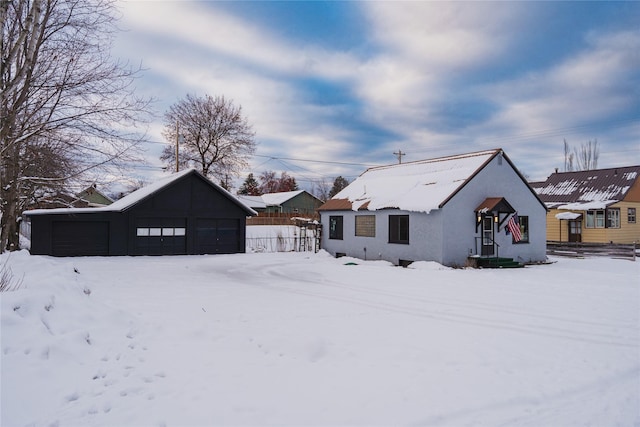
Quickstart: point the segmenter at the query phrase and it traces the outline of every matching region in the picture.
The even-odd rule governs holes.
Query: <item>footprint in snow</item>
[[[73,393],[65,397],[65,400],[70,403],[71,402],[77,401],[80,397],[78,393],[76,392]]]

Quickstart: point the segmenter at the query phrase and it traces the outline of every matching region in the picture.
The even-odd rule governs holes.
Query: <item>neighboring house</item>
[[[236,195],[239,200],[260,214],[279,213],[295,214],[314,215],[317,209],[323,202],[303,189],[298,191],[271,193],[264,194],[260,196]]]
[[[640,223],[636,217],[640,208],[640,165],[614,168],[572,172],[554,173],[544,182],[530,183],[549,210],[547,217],[547,241],[553,241],[603,243],[627,243],[640,242]]]
[[[427,260],[451,266],[465,266],[469,257],[509,257],[521,263],[545,261],[546,257],[545,223],[546,207],[501,149],[497,149],[454,156],[387,166],[370,168],[320,208],[323,229],[322,248],[336,256],[345,255],[366,259],[384,259],[402,266],[412,261]],[[508,223],[517,212],[521,239],[516,242],[513,233],[506,231]]]
[[[242,203],[251,208],[259,214],[266,211],[266,205],[261,196],[239,195],[235,195]]]
[[[265,204],[265,213],[285,213],[290,214],[313,215],[322,204],[324,202],[308,192],[303,190],[263,194],[261,199]]]
[[[72,207],[75,208],[82,208],[89,207],[89,203],[85,200],[77,196],[60,192],[55,193],[57,194],[49,194],[44,197],[41,197],[27,205],[26,209],[43,209],[66,208]]]
[[[78,209],[56,209],[25,211],[23,216],[31,225],[31,254],[62,256],[105,255],[146,255],[234,253],[245,252],[246,217],[257,214],[228,192],[193,169],[189,169],[172,175],[146,187],[140,189],[105,207]]]
[[[77,197],[88,202],[88,207],[98,207],[110,205],[114,202],[111,198],[103,193],[97,189],[95,183],[89,187],[77,194]]]

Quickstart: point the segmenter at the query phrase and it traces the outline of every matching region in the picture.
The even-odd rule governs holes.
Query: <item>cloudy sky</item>
[[[576,148],[590,140],[597,140],[600,148],[599,168],[640,164],[640,2],[537,2],[265,1],[196,2],[174,1],[121,1],[122,28],[127,29],[116,39],[113,54],[147,69],[136,83],[139,94],[156,98],[157,120],[151,125],[147,156],[148,165],[137,170],[151,181],[161,173],[158,156],[165,142],[161,136],[163,112],[187,94],[223,95],[242,107],[256,134],[258,149],[247,172],[288,171],[303,188],[320,179],[331,181],[340,174],[352,180],[368,166],[395,163],[398,150],[404,152],[403,162],[502,147],[525,176],[538,181],[564,165],[563,139]]]

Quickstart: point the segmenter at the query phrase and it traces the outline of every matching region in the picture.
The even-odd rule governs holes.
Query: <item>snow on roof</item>
[[[266,204],[263,200],[262,196],[239,195],[234,196],[241,201],[241,202],[250,207],[254,209],[266,208]]]
[[[543,183],[537,183],[532,187],[549,208],[553,206],[561,209],[602,209],[613,203],[623,200],[628,192],[640,175],[640,166],[631,166],[615,168],[583,171],[554,173]]]
[[[582,216],[583,215],[579,213],[569,212],[563,212],[556,214],[555,217],[560,220],[573,220],[578,218]]]
[[[126,209],[136,204],[160,189],[172,183],[193,172],[195,169],[187,169],[163,178],[151,184],[141,188],[114,202],[113,204],[109,205],[110,210],[121,211]]]
[[[560,210],[583,210],[581,211],[590,210],[605,209],[609,206],[619,201],[617,200],[598,200],[594,201],[578,202],[573,203],[563,204],[555,204],[554,207]]]
[[[163,188],[171,184],[192,173],[198,173],[195,169],[191,168],[173,174],[163,178],[137,190],[120,199],[109,205],[95,208],[71,208],[49,209],[41,209],[23,212],[28,215],[51,214],[85,213],[100,212],[121,212],[131,207]],[[258,215],[255,211],[223,188],[210,181],[208,181],[220,191],[227,194],[230,199],[241,205],[244,209],[253,214]]]
[[[304,192],[304,190],[298,190],[296,191],[282,192],[263,194],[262,197],[263,202],[268,206],[278,206],[282,204],[300,194]]]
[[[351,209],[356,210],[363,208],[370,210],[375,210],[387,208],[397,208],[408,211],[427,212],[436,209],[488,161],[502,150],[497,149],[492,150],[394,165],[370,168],[344,189],[334,196],[333,199],[347,199],[351,204]]]

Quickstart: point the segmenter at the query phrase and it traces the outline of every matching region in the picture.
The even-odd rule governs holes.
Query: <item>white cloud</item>
[[[515,48],[520,49],[517,33],[531,28],[531,6],[519,3],[419,2],[358,2],[369,22],[368,58],[361,57],[365,48],[357,49],[359,54],[277,37],[273,31],[216,9],[215,3],[179,2],[124,2],[124,26],[132,29],[125,42],[118,43],[118,50],[129,58],[143,58],[148,71],[143,82],[148,93],[161,99],[159,106],[164,109],[187,93],[225,95],[241,105],[257,134],[259,154],[330,161],[370,159],[393,163],[392,152],[401,149],[418,159],[503,145],[512,158],[525,159],[527,168],[549,169],[549,157],[534,159],[529,145],[532,140],[551,153],[562,140],[562,134],[536,140],[534,136],[544,130],[576,127],[637,104],[637,90],[628,87],[640,68],[638,32],[589,33],[589,47],[544,70],[530,72],[512,80],[478,88],[465,83],[463,78],[501,61],[510,61]],[[431,126],[447,107],[461,101],[449,101],[451,94],[474,97],[500,110],[482,124],[444,131]],[[344,98],[354,97],[360,111],[343,111],[334,105],[319,106],[299,81],[309,79],[345,88]],[[354,121],[367,122],[398,136],[379,146],[363,151],[365,141],[351,129]],[[310,173],[347,174],[340,166],[301,164]],[[519,145],[504,136],[524,136]],[[572,132],[578,143],[590,137]],[[266,158],[255,158],[254,166],[265,163]],[[267,162],[265,167],[275,169],[278,163]]]
[[[123,2],[123,9],[125,24],[136,28],[136,30],[193,46],[198,46],[220,55],[225,55],[236,60],[242,60],[264,69],[295,75],[311,75],[333,79],[352,78],[358,62],[346,52],[330,51],[317,46],[298,46],[271,35],[267,29],[261,28],[250,22],[244,21],[215,8],[215,3],[179,2],[155,2],[151,5],[144,2]]]
[[[504,35],[507,29],[515,24],[517,20],[514,14],[519,8],[512,5],[465,2],[367,2],[366,11],[373,26],[373,35],[375,40],[387,49],[393,51],[408,62],[433,69],[437,72],[477,66],[480,63],[485,63],[494,59],[505,49],[509,41]]]
[[[501,111],[485,126],[511,129],[514,134],[537,132],[547,129],[565,128],[587,124],[597,120],[605,120],[630,108],[637,102],[637,87],[633,86],[638,83],[637,71],[640,67],[640,32],[628,32],[603,35],[593,39],[589,48],[542,72],[532,73],[518,79],[490,86],[485,89],[485,95],[501,107]]]
[[[332,51],[316,46],[298,46],[273,36],[267,30],[215,9],[215,4],[171,2],[124,2],[123,6],[124,26],[132,29],[118,45],[121,55],[131,58],[141,57],[149,70],[146,74],[146,91],[160,100],[157,107],[164,110],[188,93],[224,95],[240,105],[256,132],[256,139],[259,143],[258,153],[280,157],[305,158],[330,161],[350,151],[351,138],[343,123],[334,119],[339,112],[335,108],[316,106],[307,98],[307,94],[297,86],[295,79],[301,77],[332,81],[343,81],[353,78],[359,67],[357,61],[348,54],[340,51]],[[311,170],[320,171],[323,165],[307,165]],[[154,132],[154,139],[163,140],[157,127]],[[265,158],[257,158],[252,162],[255,166],[264,162]]]
[[[485,3],[431,2],[366,2],[363,6],[372,26],[372,38],[384,51],[360,67],[356,92],[369,106],[368,114],[371,120],[383,124],[396,133],[403,134],[409,139],[413,128],[424,126],[425,118],[434,119],[434,111],[446,101],[453,77],[490,63],[502,55],[512,42],[506,35],[521,19],[521,6],[512,4],[490,5]]]

